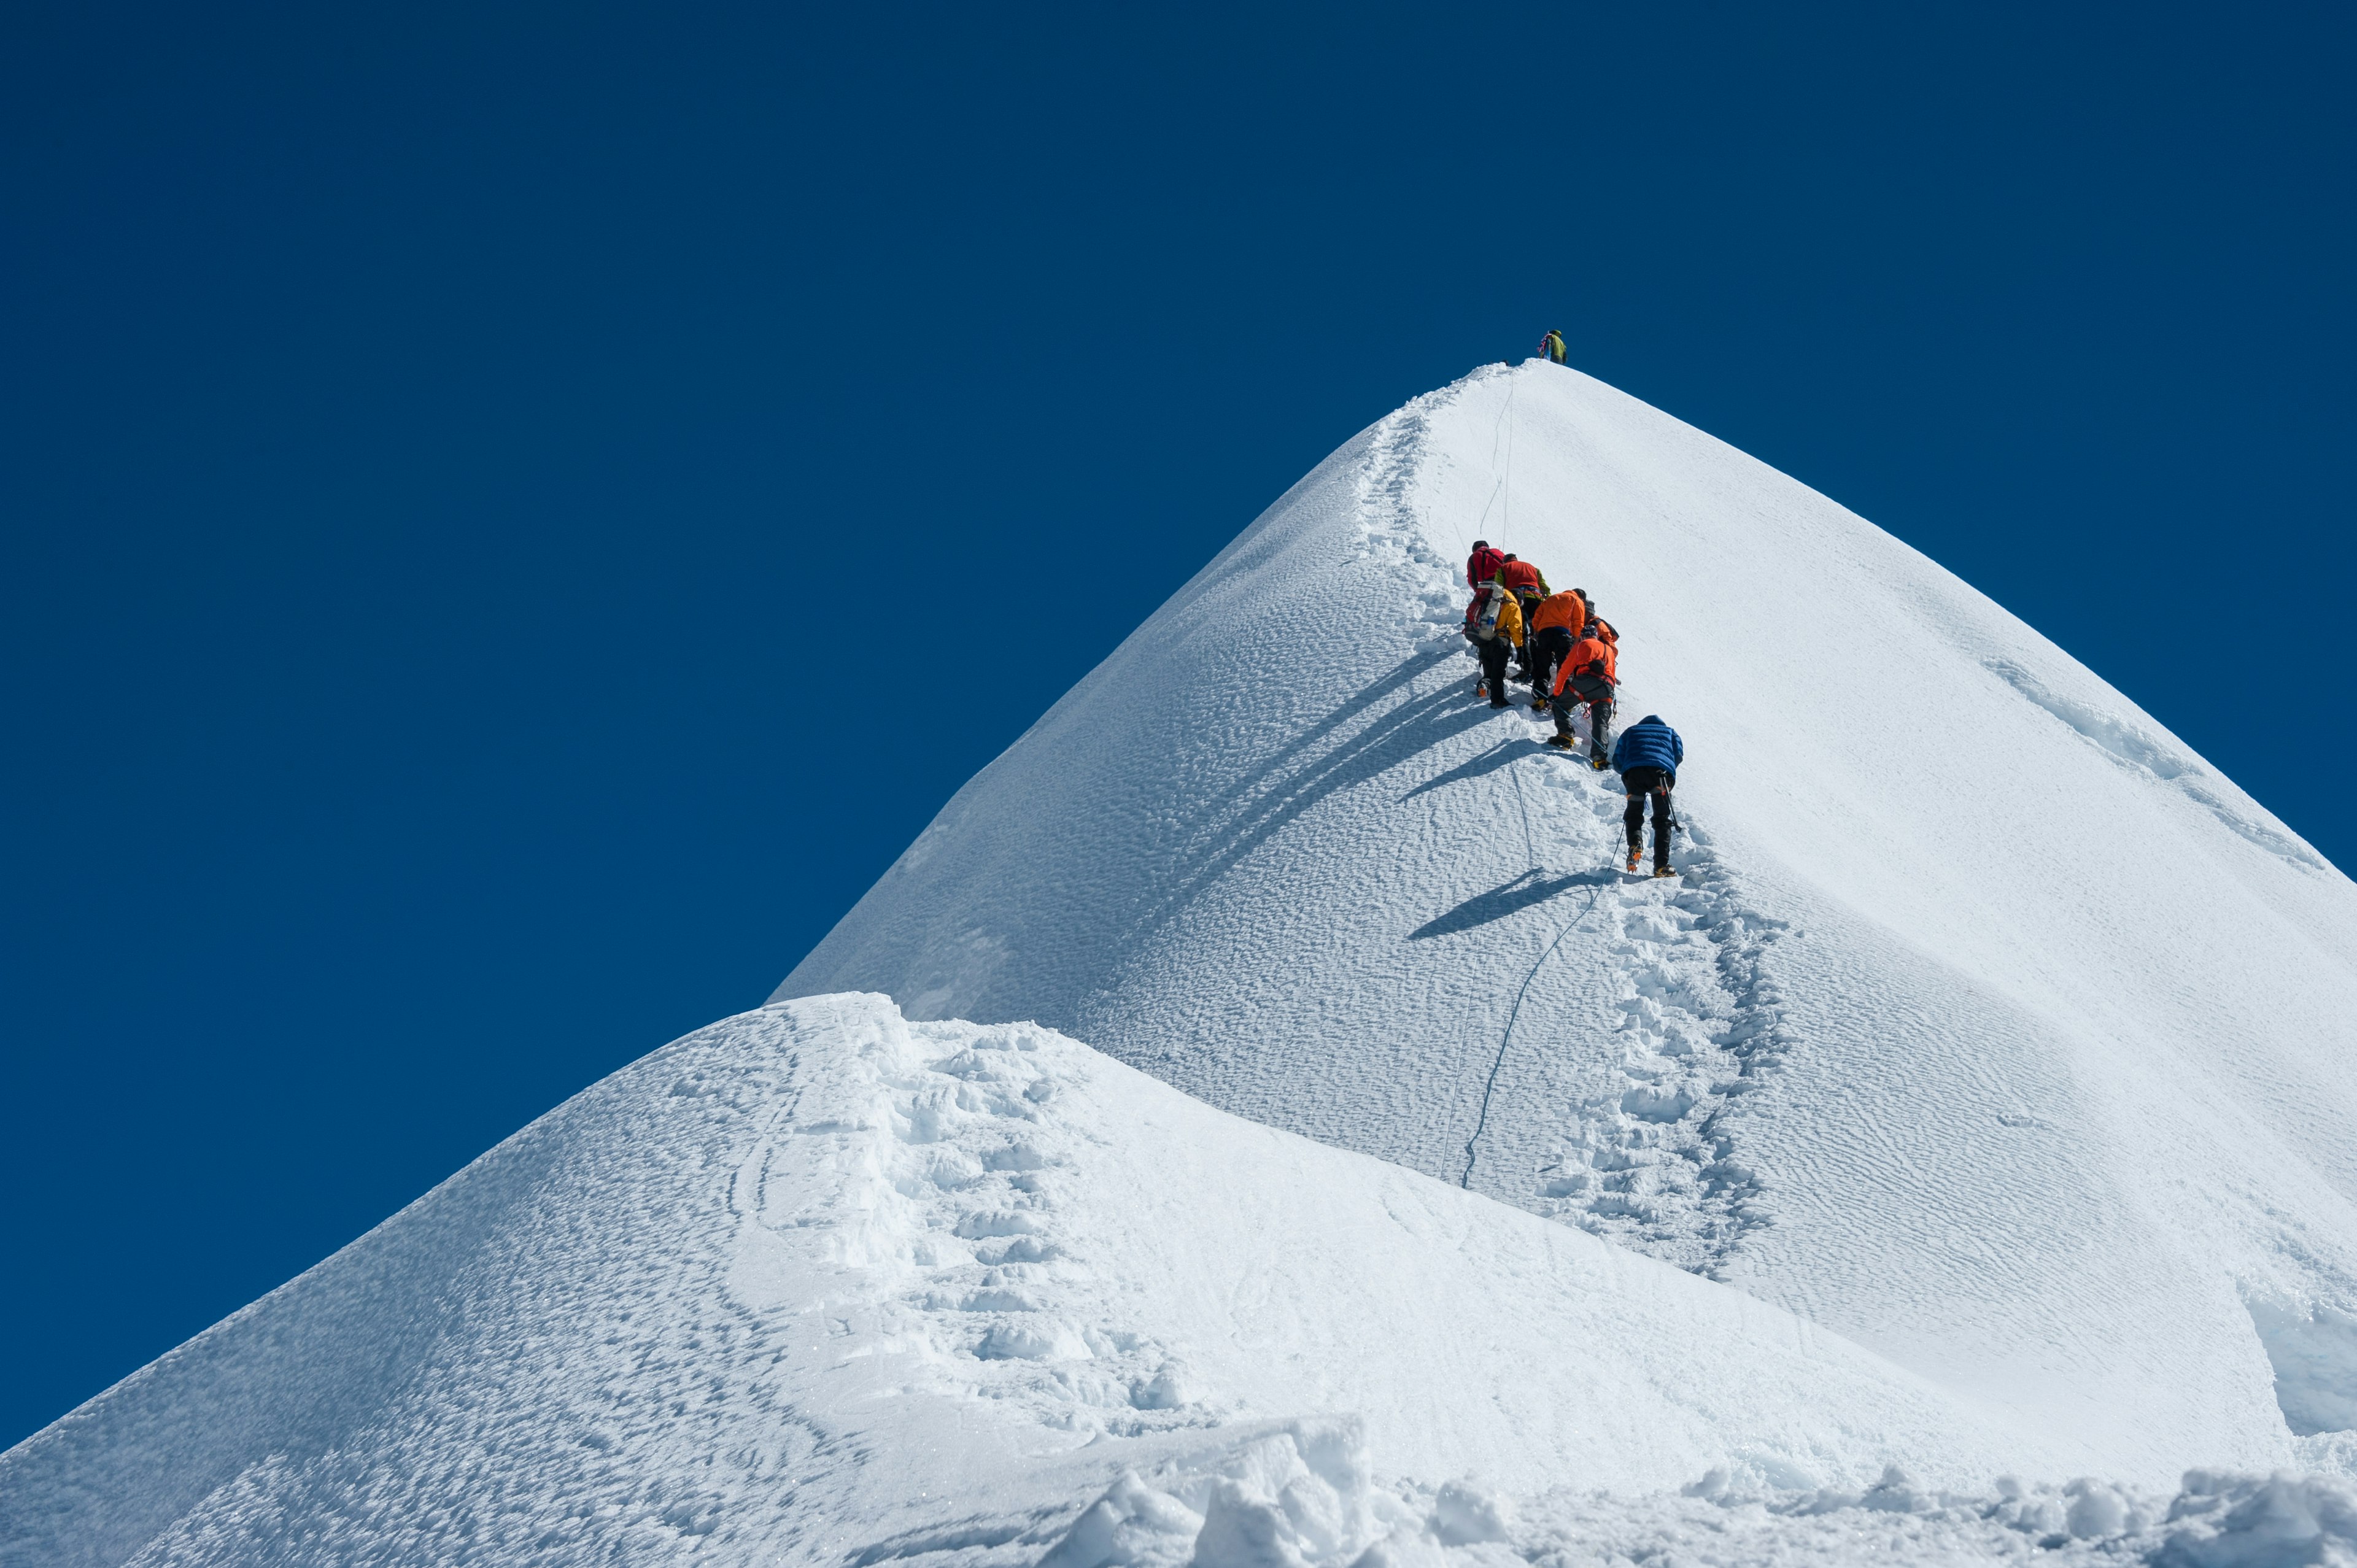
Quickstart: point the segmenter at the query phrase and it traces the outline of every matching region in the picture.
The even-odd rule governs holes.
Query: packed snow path
[[[962,792],[778,993],[882,990],[918,1015],[1041,1020],[1235,1112],[1456,1182],[1751,1291],[1974,1395],[2085,1435],[2154,1485],[2187,1466],[2281,1453],[2357,1404],[2357,1359],[2333,1325],[2357,1318],[2357,889],[2221,774],[2036,632],[1908,548],[1788,478],[1579,373],[1537,363],[1482,371],[1384,419],[1305,478]],[[1458,626],[1463,558],[1477,535],[1537,561],[1556,585],[1586,587],[1623,632],[1624,722],[1657,710],[1687,737],[1679,886],[1627,885],[1618,876],[1620,798],[1577,758],[1545,752],[1534,717],[1477,705]]]
[[[1576,874],[1563,880],[1588,891],[1532,966],[1519,998],[1562,956],[1566,939],[1586,928],[1598,932],[1615,963],[1607,972],[1608,1005],[1589,1019],[1616,1069],[1585,1097],[1553,1144],[1484,1181],[1484,1188],[1698,1273],[1720,1278],[1734,1244],[1749,1230],[1766,1222],[1756,1175],[1737,1154],[1743,1098],[1764,1089],[1785,1045],[1778,992],[1764,965],[1780,924],[1745,907],[1732,876],[1709,851],[1706,833],[1680,846],[1678,883],[1643,882],[1608,871]],[[1595,815],[1598,853],[1609,859],[1622,846],[1622,796],[1610,785],[1557,763],[1545,777],[1545,787],[1583,796]],[[1508,1098],[1529,1094],[1534,1076],[1553,1063],[1514,1059],[1520,1008],[1511,1013],[1493,1075],[1509,1084]],[[1490,1140],[1486,1105],[1469,1139],[1463,1184],[1469,1186]],[[1498,902],[1517,901],[1549,886],[1542,872],[1489,896]]]

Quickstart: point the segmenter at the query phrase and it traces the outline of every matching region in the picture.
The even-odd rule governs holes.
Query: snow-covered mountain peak
[[[1493,366],[1383,419],[1301,481],[957,798],[768,1004],[659,1050],[538,1121],[356,1243],[0,1457],[0,1563],[794,1563],[982,1568],[1456,1568],[1612,1561],[2330,1563],[2357,1551],[2357,1188],[2352,886],[2211,765],[2015,618],[1856,516],[1721,444],[1574,371]],[[1544,746],[1530,714],[1477,705],[1458,626],[1463,553],[1481,535],[1589,592],[1623,633],[1624,718],[1658,711],[1686,737],[1675,881],[1621,877],[1612,779]]]
[[[778,993],[880,989],[920,1015],[1039,1019],[1238,1114],[1402,1164],[1741,1286],[2041,1424],[2057,1423],[2154,1478],[2205,1458],[2278,1464],[2291,1455],[2276,1377],[2357,1393],[2357,1356],[2269,1359],[2269,1316],[2312,1325],[2357,1305],[2356,889],[2210,763],[2018,618],[1867,521],[1723,444],[1577,372],[1537,362],[1480,371],[1381,421],[1298,484],[961,794]],[[1626,886],[1614,872],[1622,802],[1610,779],[1540,746],[1541,721],[1478,705],[1461,638],[1464,557],[1480,537],[1587,591],[1622,634],[1623,720],[1658,711],[1686,738],[1680,883]]]

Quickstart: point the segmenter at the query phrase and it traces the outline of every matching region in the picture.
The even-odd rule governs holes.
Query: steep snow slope
[[[1737,1293],[1411,1172],[1225,1115],[1062,1036],[1028,1026],[908,1025],[883,997],[834,996],[771,1006],[694,1034],[577,1096],[354,1245],[0,1457],[0,1560],[12,1564],[731,1562],[1052,1561],[1060,1568],[1152,1560],[1344,1563],[1381,1539],[1418,1560],[1515,1529],[1499,1498],[1450,1482],[1469,1469],[1512,1493],[1579,1492],[1528,1512],[1539,1535],[1835,1537],[1842,1527],[1734,1515],[1728,1488],[1865,1487],[1894,1461],[1927,1485],[1981,1488],[2009,1466],[2056,1476],[2084,1460],[2071,1442],[2026,1434],[1857,1348]],[[1982,1550],[2064,1525],[2075,1499],[2051,1491],[2009,1503],[1993,1495],[1919,1527]],[[1938,1499],[1893,1481],[1863,1506],[1857,1489],[1783,1498],[1785,1514],[1930,1510]],[[1661,1494],[1717,1470],[1700,1500],[1609,1503],[1587,1489]],[[2131,1498],[2100,1487],[2089,1537],[2128,1529]]]
[[[1382,421],[1306,478],[960,795],[778,993],[881,990],[919,1017],[1041,1020],[1230,1111],[1453,1181],[1743,1287],[2158,1483],[2190,1463],[2329,1463],[2357,1423],[2356,897],[2348,880],[2187,746],[2040,635],[1926,559],[1793,480],[1579,373],[1534,363],[1483,371]],[[1543,750],[1532,718],[1477,708],[1457,623],[1464,552],[1480,534],[1588,589],[1623,632],[1624,719],[1658,710],[1684,733],[1683,883],[1626,886],[1610,871],[1620,802],[1607,777]]]

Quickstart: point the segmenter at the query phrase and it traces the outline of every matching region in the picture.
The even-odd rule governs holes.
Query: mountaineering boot
[[[1624,869],[1627,874],[1633,875],[1639,871],[1642,854],[1641,846],[1631,845],[1628,851],[1626,857]]]
[[[1532,710],[1534,714],[1544,714],[1550,713],[1550,705],[1549,701],[1544,695],[1534,696],[1532,706]]]
[[[1674,878],[1678,875],[1675,870],[1666,864],[1655,865],[1652,874],[1654,878]],[[1632,863],[1634,858],[1632,854]]]
[[[1559,733],[1546,738],[1544,744],[1550,746],[1564,749],[1574,749],[1578,745],[1576,737],[1570,735]]]
[[[1609,765],[1608,760],[1600,755],[1591,755],[1589,761],[1592,769],[1598,771],[1605,770]]]
[[[1486,698],[1488,694],[1487,685],[1486,682],[1477,682],[1474,696],[1477,700]]]

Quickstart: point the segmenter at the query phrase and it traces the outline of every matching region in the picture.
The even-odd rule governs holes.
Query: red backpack
[[[1504,557],[1501,552],[1492,547],[1485,547],[1472,553],[1468,566],[1468,582],[1469,586],[1478,587],[1493,580],[1504,565]]]

